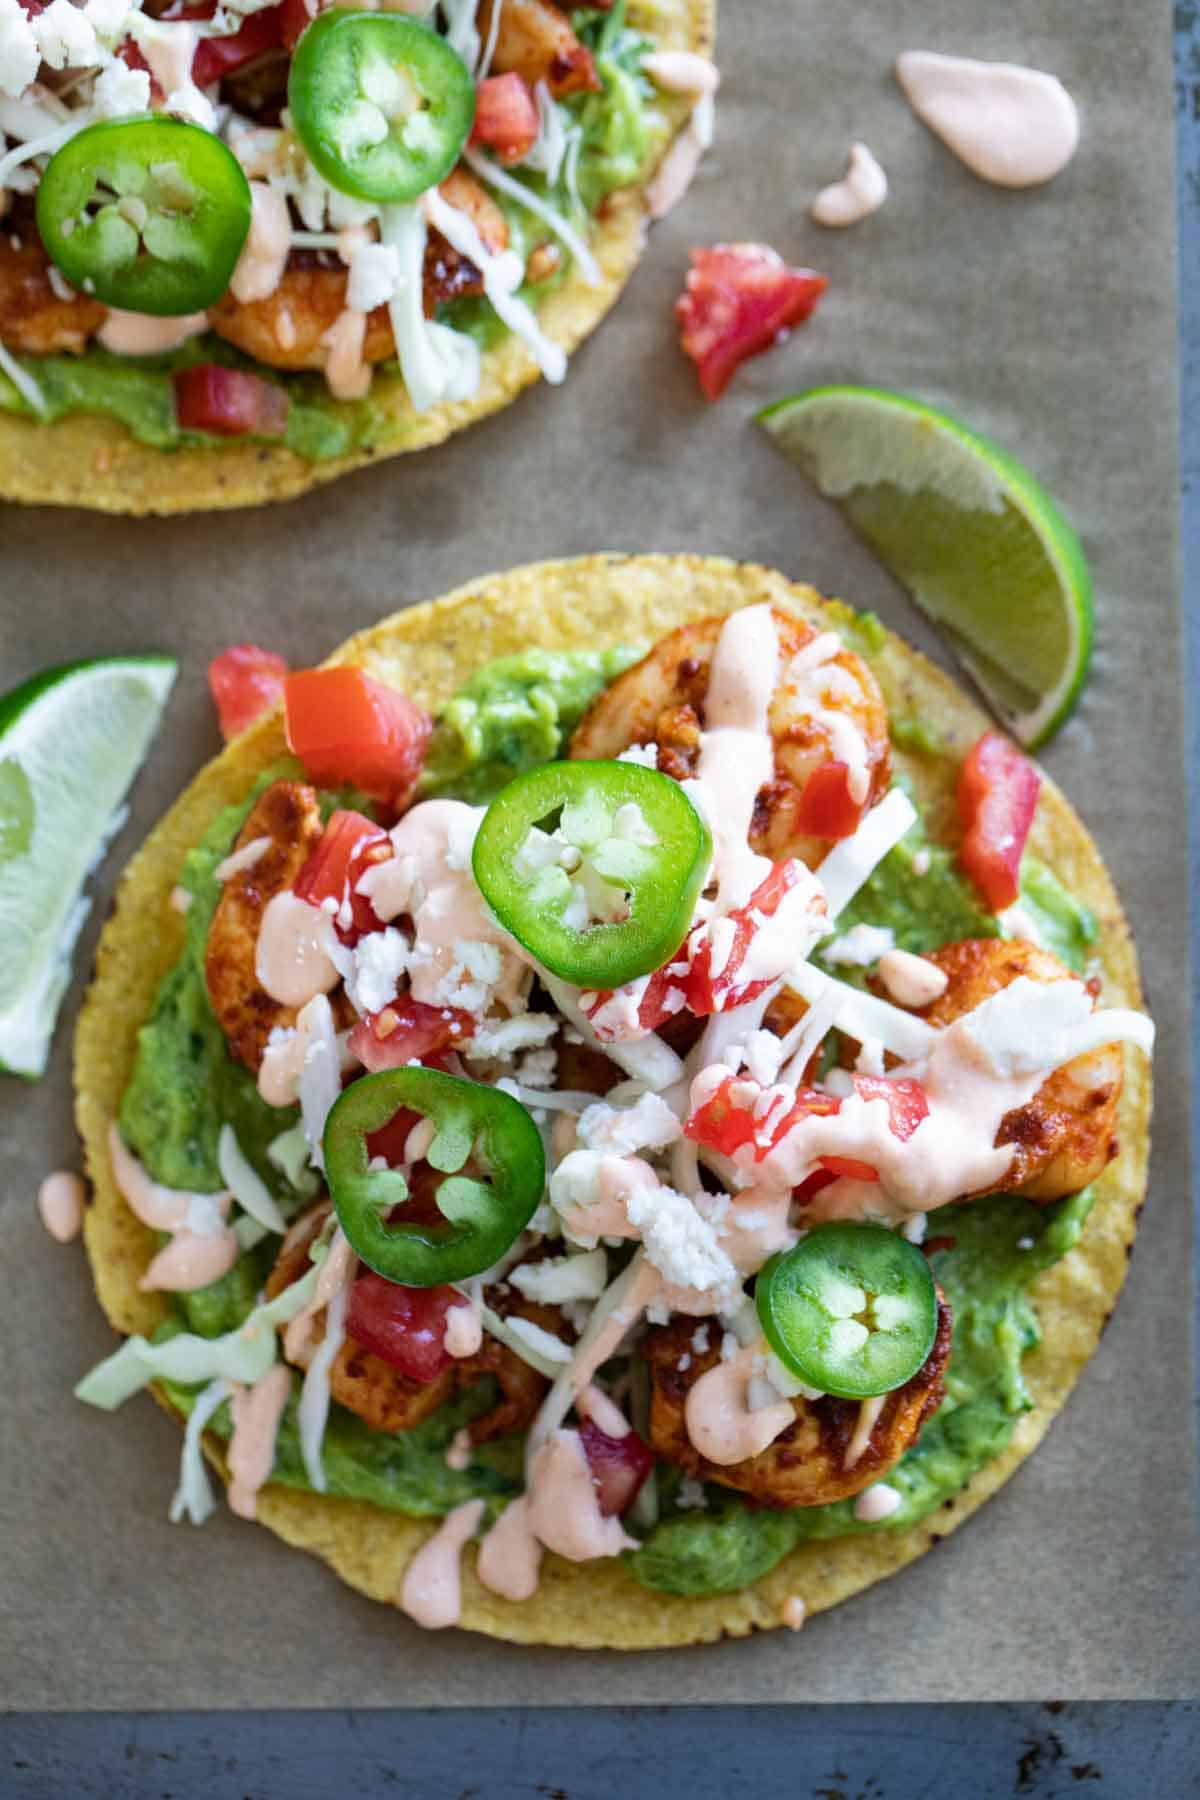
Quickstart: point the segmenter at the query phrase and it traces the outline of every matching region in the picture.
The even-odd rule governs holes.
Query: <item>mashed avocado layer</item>
[[[899,1510],[883,1523],[864,1525],[854,1519],[854,1501],[786,1512],[751,1507],[728,1489],[706,1486],[703,1507],[680,1508],[680,1471],[659,1464],[660,1519],[628,1559],[629,1571],[646,1587],[689,1597],[741,1589],[803,1541],[908,1527],[957,1494],[1005,1446],[1029,1400],[1020,1365],[1040,1337],[1029,1286],[1076,1243],[1092,1205],[1087,1191],[1043,1209],[1013,1195],[997,1195],[939,1210],[930,1219],[934,1269],[955,1315],[946,1399],[887,1481],[902,1496]],[[214,874],[257,793],[271,780],[296,769],[282,766],[265,773],[244,805],[226,810],[187,859],[181,880],[191,895],[184,951],[162,984],[153,1014],[140,1035],[138,1058],[121,1113],[121,1132],[158,1180],[208,1192],[220,1186],[215,1145],[221,1122],[233,1122],[243,1148],[282,1201],[297,1195],[266,1157],[266,1145],[296,1119],[261,1102],[252,1078],[230,1059],[206,998],[203,949],[220,889]],[[481,803],[520,770],[555,757],[592,697],[637,655],[619,648],[609,652],[527,653],[484,666],[448,704],[435,725],[424,789]],[[444,1407],[413,1431],[393,1436],[376,1433],[336,1403],[331,1407],[324,1456],[330,1492],[415,1516],[439,1516],[467,1498],[482,1497],[494,1514],[520,1486],[520,1442],[510,1439],[481,1450],[465,1472],[447,1470],[444,1453],[459,1426],[491,1403],[486,1382]],[[960,937],[1001,935],[1006,924],[984,910],[947,850],[928,842],[919,823],[887,857],[839,921],[839,932],[860,921],[892,928],[897,944],[919,953]],[[1096,924],[1041,863],[1026,859],[1020,904],[1048,949],[1082,971]],[[179,1320],[163,1330],[188,1329],[212,1336],[235,1328],[249,1312],[273,1251],[270,1242],[249,1253],[219,1284],[178,1298]],[[281,1429],[272,1480],[306,1489],[292,1398]],[[170,1398],[187,1413],[197,1390],[169,1387]],[[228,1408],[220,1409],[211,1428],[228,1436]],[[864,973],[838,966],[840,979]]]
[[[203,362],[258,372],[285,389],[289,400],[285,447],[308,461],[336,459],[383,442],[390,433],[384,413],[370,402],[333,400],[321,375],[275,370],[256,363],[210,332],[165,356],[133,357],[115,356],[93,342],[82,355],[21,356],[14,359],[39,387],[45,405],[38,414],[3,371],[0,375],[0,409],[53,422],[71,413],[103,414],[121,423],[137,441],[163,451],[221,445],[228,439],[181,429],[176,418],[171,372]],[[650,41],[624,26],[624,3],[608,12],[585,8],[571,15],[578,36],[593,52],[603,91],[573,96],[562,102],[579,147],[564,158],[552,181],[545,174],[518,168],[510,172],[584,233],[608,193],[633,184],[666,143],[667,123],[654,106],[654,89],[639,68]],[[486,299],[469,298],[438,308],[438,319],[474,337],[485,350],[507,335],[507,329]],[[506,196],[496,196],[507,218],[512,244],[526,253],[547,237],[546,228]],[[566,273],[567,257],[551,280],[519,290],[532,305]],[[381,366],[393,374],[398,366],[391,361]]]

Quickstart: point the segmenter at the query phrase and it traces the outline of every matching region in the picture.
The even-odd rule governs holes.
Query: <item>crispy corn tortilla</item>
[[[1095,1207],[1079,1246],[1036,1280],[1032,1293],[1045,1335],[1022,1366],[1035,1406],[1020,1419],[1008,1447],[933,1518],[910,1528],[800,1546],[743,1592],[688,1599],[647,1591],[612,1561],[573,1566],[549,1554],[537,1596],[511,1605],[482,1588],[466,1558],[462,1625],[513,1642],[630,1649],[690,1644],[779,1625],[782,1601],[798,1593],[812,1615],[903,1567],[974,1512],[1036,1447],[1095,1347],[1121,1287],[1146,1183],[1151,1092],[1146,1058],[1126,1052],[1126,1082],[1119,1121],[1121,1153],[1097,1184]],[[531,647],[572,648],[653,641],[687,620],[767,600],[820,624],[831,602],[769,570],[713,557],[604,555],[525,567],[472,583],[440,601],[411,608],[354,637],[329,660],[359,664],[435,711],[484,661]],[[133,1066],[137,1029],[151,1009],[157,985],[178,954],[182,928],[167,902],[183,858],[221,808],[244,797],[253,777],[286,749],[278,713],[252,728],[199,774],[128,867],[99,947],[96,976],[81,1017],[76,1044],[77,1117],[95,1195],[84,1230],[99,1298],[112,1324],[122,1332],[153,1330],[167,1303],[136,1285],[156,1246],[116,1190],[105,1140]],[[404,1567],[435,1526],[354,1502],[269,1487],[260,1496],[259,1517],[277,1536],[322,1556],[343,1579],[368,1596],[395,1604]],[[1090,834],[1061,793],[1045,779],[1030,846],[1097,916],[1097,953],[1107,1005],[1141,1006],[1135,950],[1115,892]],[[988,722],[953,681],[891,633],[873,663],[892,714],[916,713],[937,728],[956,762]],[[954,782],[945,765],[895,752],[896,766],[914,782],[930,836],[955,841]],[[208,1445],[213,1464],[225,1471],[216,1441]]]
[[[438,444],[457,431],[504,407],[539,376],[538,365],[522,340],[512,333],[483,355],[480,388],[470,399],[415,412],[399,373],[376,374],[371,397],[390,420],[383,442],[340,458],[311,463],[284,447],[244,442],[166,452],[138,442],[118,422],[108,416],[72,413],[49,426],[0,410],[0,499],[142,515],[244,507],[292,497],[370,463]],[[645,184],[612,193],[600,208],[591,247],[602,272],[598,285],[589,287],[577,267],[538,305],[538,320],[546,335],[570,354],[615,304],[639,259],[646,238]],[[716,0],[629,0],[628,21],[654,37],[658,48],[710,54],[714,40]],[[687,99],[663,93],[658,102],[678,130],[690,114]]]

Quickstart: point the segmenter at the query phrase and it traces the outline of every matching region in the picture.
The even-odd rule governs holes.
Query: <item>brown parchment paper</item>
[[[1176,388],[1168,9],[1023,0],[985,9],[975,0],[864,0],[854,9],[805,0],[725,1],[718,142],[686,203],[662,225],[618,310],[576,357],[565,389],[538,388],[461,439],[282,508],[214,518],[133,521],[0,509],[0,670],[5,685],[56,659],[152,647],[179,653],[183,673],[126,825],[96,886],[96,913],[77,960],[82,974],[120,865],[215,743],[203,665],[226,642],[253,637],[307,662],[398,604],[433,596],[489,568],[600,548],[713,551],[762,561],[865,606],[940,655],[902,595],[749,422],[757,405],[822,380],[866,381],[918,393],[991,433],[1029,462],[1082,531],[1098,586],[1098,653],[1082,709],[1044,759],[1095,832],[1132,919],[1159,1033],[1152,1187],[1127,1288],[1100,1349],[1041,1449],[970,1525],[904,1573],[805,1628],[706,1649],[630,1656],[514,1649],[452,1633],[427,1635],[342,1588],[323,1567],[220,1511],[201,1532],[167,1524],[180,1435],[146,1397],[108,1417],[73,1402],[71,1386],[111,1345],[79,1250],[58,1248],[38,1225],[32,1200],[42,1173],[75,1160],[67,1068],[78,981],[43,1084],[0,1083],[5,1178],[0,1196],[0,1545],[0,1703],[16,1708],[841,1701],[1190,1696],[1197,1688],[1188,1142],[1187,935],[1180,628],[1176,565]],[[890,75],[896,53],[914,47],[1028,62],[1057,72],[1082,104],[1085,142],[1075,164],[1047,190],[1019,196],[982,187],[912,118]],[[749,237],[826,271],[832,286],[814,322],[741,373],[719,407],[706,406],[675,347],[670,312],[691,243]],[[805,216],[811,194],[838,174],[851,138],[867,139],[894,183],[889,206],[855,232],[823,234]]]

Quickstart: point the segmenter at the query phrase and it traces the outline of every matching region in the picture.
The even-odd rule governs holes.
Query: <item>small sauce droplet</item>
[[[60,1243],[70,1242],[77,1236],[82,1228],[85,1204],[85,1191],[83,1181],[78,1175],[69,1172],[57,1171],[45,1178],[40,1186],[37,1199],[39,1213],[46,1230]]]

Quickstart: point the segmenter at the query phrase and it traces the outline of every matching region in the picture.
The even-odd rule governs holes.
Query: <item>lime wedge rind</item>
[[[82,887],[125,818],[121,805],[148,749],[178,669],[173,659],[158,655],[75,662],[44,672],[0,700],[0,768],[10,775],[5,790],[32,796],[32,827],[2,834],[6,850],[0,857],[0,929],[6,952],[0,964],[0,1071],[35,1079],[45,1068],[57,1012],[70,977],[71,955],[90,907]]]
[[[1093,641],[1092,583],[1079,537],[1039,483],[1002,447],[912,397],[873,388],[828,385],[786,398],[760,411],[757,419],[820,491],[840,505],[848,520],[945,635],[955,658],[1016,737],[1032,748],[1046,742],[1070,714],[1086,681]]]

